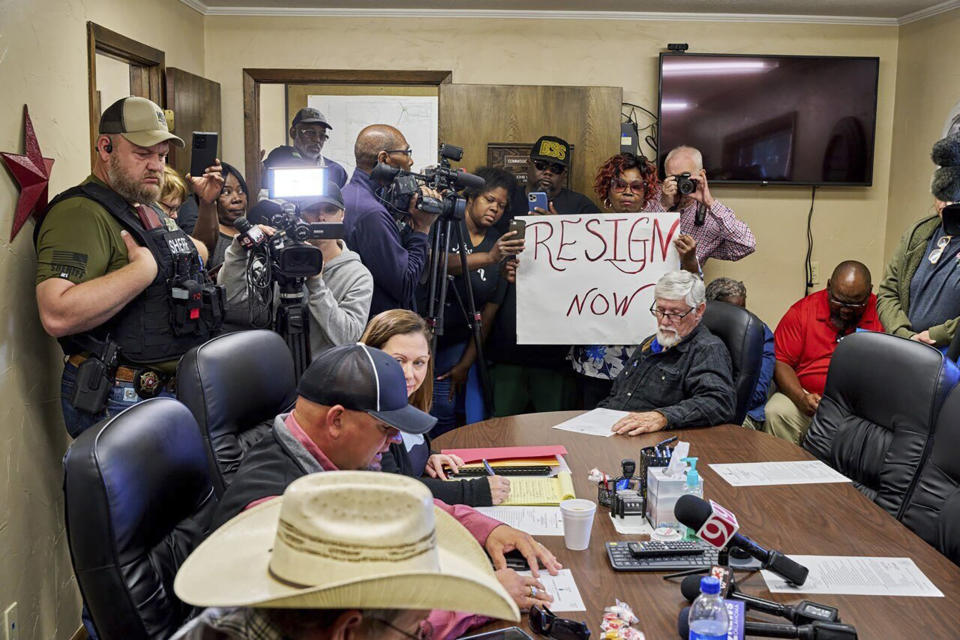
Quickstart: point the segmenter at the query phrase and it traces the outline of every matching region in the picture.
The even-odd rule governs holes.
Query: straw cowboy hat
[[[496,577],[485,553],[469,532],[447,513],[435,507],[429,490],[417,480],[399,475],[364,471],[320,472],[296,479],[280,497],[243,512],[219,528],[188,557],[177,574],[174,587],[180,599],[192,605],[218,607],[432,609],[460,611],[514,621],[520,620],[518,608]]]

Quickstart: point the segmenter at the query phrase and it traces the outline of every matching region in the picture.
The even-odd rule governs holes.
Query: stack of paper
[[[501,504],[505,506],[557,506],[564,500],[576,498],[571,475],[567,472],[561,472],[555,477],[510,476],[510,493],[507,499]]]

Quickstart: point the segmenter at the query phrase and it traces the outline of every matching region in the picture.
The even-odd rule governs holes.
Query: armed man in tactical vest
[[[130,96],[114,103],[101,115],[93,172],[83,183],[58,195],[51,203],[35,235],[38,258],[36,294],[41,322],[47,333],[58,339],[66,355],[60,397],[67,429],[74,438],[91,425],[142,400],[159,395],[172,395],[176,363],[187,350],[213,336],[222,322],[223,292],[207,278],[203,266],[217,235],[216,201],[223,183],[218,161],[200,177],[186,176],[201,205],[193,237],[187,235],[156,204],[163,185],[163,172],[170,143],[182,148],[185,142],[169,132],[162,110],[148,99]]]

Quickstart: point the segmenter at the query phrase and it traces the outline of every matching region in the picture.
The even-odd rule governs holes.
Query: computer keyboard
[[[660,571],[665,572],[682,571],[701,567],[708,568],[718,562],[718,550],[707,544],[696,542],[679,542],[655,543],[668,548],[676,546],[678,554],[672,555],[658,555],[650,557],[635,557],[628,547],[629,542],[607,542],[606,547],[608,558],[614,570],[621,571]],[[699,549],[703,549],[703,553],[695,553]]]
[[[493,467],[493,470],[496,475],[507,476],[539,476],[548,475],[551,471],[551,467],[547,465],[527,465],[525,466],[507,466]],[[461,468],[453,477],[471,477],[488,475],[484,467],[472,467],[470,468]]]

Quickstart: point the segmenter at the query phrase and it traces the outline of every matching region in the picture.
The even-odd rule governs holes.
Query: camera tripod
[[[471,337],[476,349],[476,363],[478,368],[480,384],[485,404],[489,411],[492,407],[492,390],[489,373],[484,355],[481,316],[477,309],[468,264],[463,225],[466,201],[455,194],[449,194],[443,198],[453,200],[452,206],[442,207],[445,211],[435,223],[429,269],[428,290],[429,294],[426,321],[434,330],[431,347],[431,351],[436,358],[438,337],[443,335],[446,300],[451,288],[459,307],[471,330]],[[465,292],[465,302],[456,286],[449,286],[454,277],[448,274],[448,257],[450,253],[451,238],[455,238]]]
[[[293,358],[297,380],[312,361],[309,336],[309,317],[304,292],[304,280],[300,278],[289,278],[282,276],[277,276],[279,287],[279,303],[274,321],[274,331],[283,337]]]

